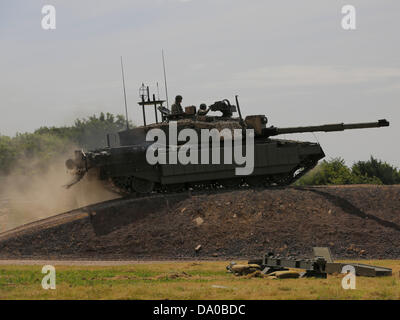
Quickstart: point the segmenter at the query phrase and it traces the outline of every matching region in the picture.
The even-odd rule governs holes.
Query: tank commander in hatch
[[[208,107],[208,110],[206,104],[202,103],[204,104],[201,104],[199,107],[199,111],[198,109],[197,115],[202,116],[206,116],[207,114],[210,110]]]
[[[175,103],[171,106],[171,114],[182,114],[184,113],[183,109],[181,105],[182,100],[183,100],[182,96],[178,95],[175,99]]]

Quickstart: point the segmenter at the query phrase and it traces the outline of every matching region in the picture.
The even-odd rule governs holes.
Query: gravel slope
[[[291,188],[238,191],[209,195],[188,196],[184,195],[167,197],[159,196],[147,199],[114,200],[73,211],[27,225],[0,235],[0,259],[86,259],[90,260],[113,259],[117,260],[156,259],[200,259],[248,258],[260,256],[267,251],[288,255],[310,256],[312,246],[329,246],[336,258],[400,259],[400,186],[331,186],[333,187]],[[200,245],[201,249],[196,253],[195,248]]]

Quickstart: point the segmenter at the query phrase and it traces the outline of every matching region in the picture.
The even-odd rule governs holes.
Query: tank
[[[318,161],[324,158],[325,154],[319,143],[272,138],[284,134],[311,132],[329,132],[356,129],[386,127],[390,125],[386,119],[374,122],[346,124],[342,123],[300,127],[280,127],[267,126],[268,120],[265,115],[253,115],[242,118],[238,98],[235,99],[236,105],[231,104],[229,100],[218,101],[199,112],[195,106],[187,107],[183,114],[172,114],[163,105],[164,101],[155,99],[154,94],[152,99],[143,97],[139,104],[143,110],[143,126],[127,129],[118,133],[118,136],[107,135],[108,146],[102,149],[85,152],[80,150],[76,151],[74,157],[66,161],[66,167],[74,176],[73,180],[65,186],[69,188],[80,181],[88,173],[122,194],[140,194],[178,192],[187,190],[231,188],[257,188],[278,185],[290,185],[317,165]],[[189,145],[200,154],[208,149],[209,160],[196,163],[149,163],[146,155],[150,148],[154,148],[154,141],[146,141],[146,136],[153,128],[165,134],[166,140],[158,145],[157,155],[164,154],[168,160],[173,152],[187,151]],[[245,132],[252,133],[253,151],[253,169],[250,174],[238,175],[237,168],[243,166],[234,161],[222,161],[216,164],[212,160],[213,155],[219,154],[219,159],[225,159],[224,149],[228,142],[235,146],[241,147],[242,152],[249,144]],[[233,142],[221,135],[216,138],[221,143],[212,144],[212,138],[208,137],[207,141],[171,141],[171,127],[176,128],[178,135],[185,129],[189,129],[201,136],[202,129],[215,130],[220,133],[243,132],[241,136],[232,136]],[[154,107],[156,123],[146,124],[146,112],[149,107]],[[216,111],[220,114],[209,115]]]

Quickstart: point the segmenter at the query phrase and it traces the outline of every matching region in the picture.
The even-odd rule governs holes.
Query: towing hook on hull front
[[[78,150],[80,151],[75,151],[75,159],[70,159],[66,160],[65,164],[67,169],[70,171],[72,171],[74,176],[72,180],[64,186],[64,187],[68,189],[80,181],[84,176],[88,170],[87,159],[86,154],[82,151],[84,150]]]

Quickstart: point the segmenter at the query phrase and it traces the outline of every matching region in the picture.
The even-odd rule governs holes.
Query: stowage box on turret
[[[119,143],[115,146],[110,145],[104,149],[87,152],[76,151],[74,158],[66,161],[66,166],[75,176],[73,181],[66,186],[69,187],[76,183],[89,171],[93,171],[99,179],[112,185],[124,193],[179,192],[187,189],[220,188],[244,188],[277,185],[289,185],[313,168],[325,156],[321,146],[317,143],[296,141],[270,138],[274,136],[284,134],[321,131],[326,132],[390,126],[387,120],[367,123],[343,124],[333,124],[316,126],[287,128],[267,127],[267,118],[263,115],[253,115],[242,118],[237,97],[235,106],[227,100],[219,101],[208,107],[207,112],[196,113],[195,108],[187,108],[184,114],[170,114],[168,109],[163,106],[164,101],[143,97],[139,104],[143,109],[144,126],[128,129],[118,133]],[[146,141],[146,135],[153,129],[158,129],[156,133],[164,132],[166,141],[157,141],[158,149],[154,155],[165,154],[168,160],[172,152],[178,155],[182,151],[186,156],[189,151],[196,152],[198,163],[182,163],[179,159],[174,163],[151,163],[146,155],[149,148],[153,148],[155,141]],[[246,158],[252,161],[252,169],[248,175],[238,175],[236,168],[244,166],[243,161],[238,164],[234,155],[232,163],[223,160],[229,159],[224,153],[228,142],[241,152],[252,150],[252,154],[246,154]],[[213,138],[207,137],[207,141],[201,139],[201,129],[208,129],[212,137],[216,132],[235,133],[244,133],[238,136],[232,135],[232,142],[222,134],[218,137],[220,144],[212,145]],[[198,134],[199,140],[171,139],[173,134],[172,127],[177,129],[177,137],[182,133],[188,139],[185,129],[191,129]],[[156,123],[147,125],[145,109],[154,106]],[[254,134],[250,139],[246,131],[250,129]],[[222,113],[222,115],[209,115],[209,111]],[[253,142],[254,150],[246,147]],[[235,112],[239,112],[239,117],[232,117]]]

